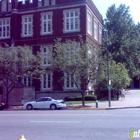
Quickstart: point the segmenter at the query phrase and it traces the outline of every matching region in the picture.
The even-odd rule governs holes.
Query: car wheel
[[[51,110],[55,110],[57,108],[55,104],[51,104],[50,108]]]
[[[28,104],[26,108],[28,110],[32,110],[33,108],[34,107],[30,104]]]

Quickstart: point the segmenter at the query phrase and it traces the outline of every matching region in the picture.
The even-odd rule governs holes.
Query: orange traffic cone
[[[17,140],[26,140],[24,136],[25,135],[20,135],[19,139]]]

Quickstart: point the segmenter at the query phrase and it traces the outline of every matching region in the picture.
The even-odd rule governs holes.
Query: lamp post
[[[108,82],[108,95],[109,107],[111,107],[111,86],[110,73],[110,61],[109,50],[108,37],[108,30],[105,30],[106,34],[106,44],[107,58],[107,68]]]

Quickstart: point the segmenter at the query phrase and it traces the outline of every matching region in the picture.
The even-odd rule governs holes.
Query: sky
[[[109,7],[113,4],[115,4],[117,8],[118,7],[119,7],[120,4],[126,4],[124,5],[131,7],[129,8],[130,12],[130,13],[132,17],[136,24],[139,22],[140,22],[140,13],[139,15],[140,11],[139,13],[140,9],[140,0],[92,0],[101,14],[102,14],[104,20],[105,17],[106,19],[106,14],[108,7]]]

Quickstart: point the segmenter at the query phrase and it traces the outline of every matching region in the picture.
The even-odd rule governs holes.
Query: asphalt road
[[[132,127],[137,132],[140,128],[140,109],[119,109],[121,110],[115,109],[117,110],[58,110],[52,111],[48,110],[18,111],[0,111],[0,140],[18,140],[18,138],[20,134],[24,134],[26,140],[128,140],[128,132]],[[136,138],[136,139],[140,139],[140,138]]]

